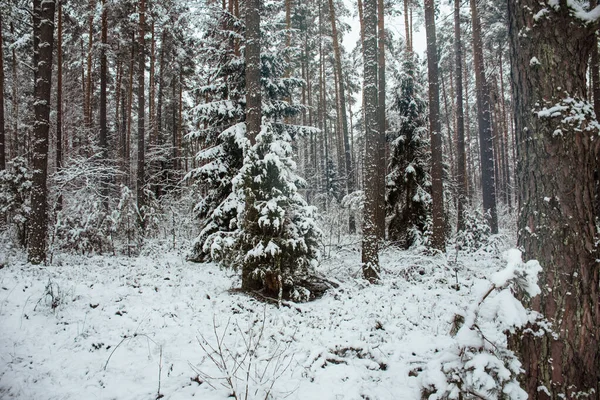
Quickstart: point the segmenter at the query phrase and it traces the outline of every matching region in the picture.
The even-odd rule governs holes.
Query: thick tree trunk
[[[138,49],[138,108],[137,157],[137,174],[136,183],[137,205],[140,225],[143,229],[145,225],[145,221],[143,209],[145,205],[145,195],[144,191],[145,187],[145,0],[139,0],[139,26]]]
[[[585,101],[587,64],[595,41],[594,26],[577,19],[565,0],[553,7],[535,0],[509,0],[508,5],[511,65],[517,143],[519,200],[518,243],[524,250],[526,259],[537,259],[543,268],[540,278],[541,295],[532,300],[531,306],[542,313],[552,325],[553,333],[538,337],[524,331],[511,337],[511,345],[518,353],[526,371],[524,381],[530,399],[597,398],[600,391],[600,315],[599,270],[594,201],[595,148],[598,134],[590,104]]]
[[[492,130],[490,93],[485,74],[485,69],[483,57],[483,49],[481,33],[481,25],[475,0],[470,0],[472,16],[473,42],[473,53],[475,77],[477,90],[477,109],[480,143],[481,179],[484,211],[489,214],[489,223],[492,233],[498,233],[498,228],[496,201],[496,185],[494,173],[493,135]]]
[[[5,122],[4,109],[5,105],[4,96],[4,66],[3,61],[4,57],[3,48],[2,20],[2,15],[0,12],[0,170],[4,170],[6,167],[6,149],[5,126]]]
[[[387,164],[386,159],[386,92],[385,65],[385,43],[384,4],[383,0],[378,0],[377,4],[378,20],[378,25],[377,29],[378,35],[378,98],[377,107],[378,151],[377,160],[378,164],[377,173],[377,218],[378,236],[380,240],[385,240],[385,184]]]
[[[434,7],[433,0],[425,0],[425,19],[427,42],[427,55],[429,90],[429,114],[432,160],[431,174],[432,180],[431,192],[432,202],[433,232],[431,242],[433,248],[444,251],[445,249],[445,223],[443,189],[443,180],[442,182],[443,173],[442,140],[441,131],[439,97],[439,76],[435,20]]]
[[[378,122],[377,115],[378,93],[377,89],[378,59],[377,34],[377,0],[364,0],[364,78],[363,91],[365,111],[365,145],[364,168],[363,172],[365,198],[363,218],[362,263],[363,277],[371,282],[377,281],[379,277],[378,241],[377,213],[378,203],[378,189],[377,180],[373,178],[378,176],[379,164],[377,160],[378,155]]]
[[[33,0],[33,25],[35,72],[34,101],[34,112],[35,116],[33,152],[32,159],[33,175],[31,193],[31,210],[28,261],[35,265],[46,261],[46,251],[48,224],[47,191],[48,146],[50,122],[49,123],[51,92],[52,64],[53,58],[55,1]]]
[[[463,216],[467,194],[467,174],[466,165],[465,142],[464,112],[463,107],[462,52],[461,32],[460,21],[460,0],[454,0],[454,42],[455,60],[456,90],[456,113],[457,163],[456,178],[458,191],[457,208],[457,230],[464,230],[464,220]]]

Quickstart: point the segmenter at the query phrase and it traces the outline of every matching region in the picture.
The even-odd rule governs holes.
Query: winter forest
[[[600,399],[600,81],[597,32],[600,28],[600,4],[595,0],[1,0],[0,5],[0,399],[136,399],[282,400]]]

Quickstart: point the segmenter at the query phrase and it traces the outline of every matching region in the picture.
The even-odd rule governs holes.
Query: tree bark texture
[[[377,0],[364,0],[364,80],[363,91],[365,111],[365,147],[365,155],[363,171],[365,199],[363,217],[362,266],[364,278],[372,282],[377,281],[379,276],[378,243],[377,212],[378,203],[377,180],[373,178],[378,176],[378,124],[377,115],[378,93],[377,89],[378,59],[377,34]]]
[[[427,57],[429,89],[429,116],[432,158],[432,165],[431,169],[432,185],[431,190],[432,202],[433,231],[431,244],[433,248],[440,250],[445,250],[445,221],[442,177],[443,173],[442,143],[439,98],[439,74],[437,50],[434,7],[433,0],[425,0],[425,19],[427,42]]]
[[[47,189],[48,146],[50,122],[49,123],[51,92],[52,64],[53,58],[55,1],[33,0],[33,24],[35,72],[34,101],[34,138],[32,159],[33,173],[31,195],[31,208],[28,261],[35,265],[46,261],[46,251],[48,224]]]
[[[246,75],[246,122],[247,134],[251,144],[254,144],[256,137],[260,131],[262,114],[261,109],[260,60],[260,0],[247,0],[246,7],[246,67],[245,71]]]
[[[496,202],[496,186],[494,166],[493,138],[490,95],[488,83],[485,74],[485,69],[483,55],[483,47],[481,33],[481,26],[476,1],[470,0],[472,19],[473,41],[473,53],[476,87],[477,107],[478,125],[480,141],[481,179],[484,211],[489,214],[489,223],[492,233],[498,233],[498,226]]]
[[[4,109],[5,105],[4,96],[4,66],[3,61],[4,57],[3,48],[2,20],[2,16],[0,13],[0,170],[4,170],[6,167],[6,147],[5,126],[5,122]]]
[[[260,56],[261,50],[260,15],[260,0],[246,0],[246,14],[245,18],[246,26],[245,38],[246,42],[245,49],[246,66],[245,71],[246,95],[246,127],[248,139],[253,146],[256,142],[256,137],[260,133],[262,114],[262,102],[260,78],[261,74],[260,68],[261,64]],[[255,290],[261,288],[263,284],[260,278],[253,276],[254,267],[245,265],[242,269],[242,290]],[[254,210],[249,204],[252,199],[247,199],[247,209]],[[247,217],[250,221],[253,216],[249,215]]]
[[[598,131],[591,105],[586,102],[586,73],[592,48],[596,44],[594,24],[586,24],[574,17],[565,0],[553,7],[536,0],[509,0],[508,5],[511,65],[517,149],[518,188],[520,213],[518,221],[518,243],[524,250],[526,259],[537,259],[543,268],[540,278],[541,295],[533,299],[531,306],[542,313],[551,323],[555,337],[551,335],[536,337],[528,333],[512,335],[511,345],[518,353],[525,369],[524,383],[530,399],[597,398],[600,392],[600,347],[599,270],[594,200],[595,149]],[[537,388],[545,386],[551,395]]]
[[[96,0],[90,0],[90,5],[88,21],[89,28],[88,35],[87,69],[85,98],[85,121],[86,127],[90,128],[92,123],[92,61],[93,39],[93,24],[94,16],[96,5]]]
[[[464,221],[463,216],[467,194],[466,154],[465,153],[465,133],[464,120],[463,97],[462,62],[462,49],[460,19],[460,0],[454,0],[454,39],[456,87],[456,113],[457,163],[456,178],[458,191],[457,208],[457,230],[464,230]]]
[[[107,117],[107,61],[106,48],[108,47],[107,34],[107,10],[105,0],[101,0],[102,7],[101,22],[101,37],[100,60],[100,101],[99,120],[100,124],[99,139],[100,156],[103,163],[107,163],[108,153],[108,140]],[[106,177],[103,177],[101,181],[101,188],[102,202],[105,208],[108,209],[108,181]]]
[[[377,214],[378,236],[380,240],[385,240],[385,218],[386,214],[385,203],[385,184],[387,164],[386,157],[386,90],[385,67],[385,35],[384,12],[384,0],[378,0],[377,4],[378,18],[378,24],[377,28],[378,38],[377,42],[378,48],[378,100],[377,104],[378,144],[377,192],[378,196],[377,201]]]
[[[335,10],[333,0],[329,0],[330,16],[331,21],[335,61],[335,66],[338,78],[338,90],[339,94],[338,101],[338,105],[340,112],[340,119],[343,137],[344,162],[346,175],[346,194],[351,193],[355,190],[354,173],[352,167],[352,156],[349,143],[348,121],[347,116],[345,89],[342,67],[341,51],[340,49]],[[355,233],[355,222],[353,216],[350,216],[349,223],[349,229],[350,233]]]
[[[145,223],[144,218],[144,214],[142,210],[145,205],[145,196],[144,192],[145,184],[145,0],[139,0],[139,26],[138,49],[138,109],[137,158],[137,177],[136,181],[137,197],[137,205],[140,225],[143,229]]]

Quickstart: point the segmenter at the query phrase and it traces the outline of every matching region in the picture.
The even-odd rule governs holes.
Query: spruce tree
[[[394,90],[392,103],[390,109],[390,154],[389,171],[386,181],[386,203],[389,239],[400,244],[405,249],[416,243],[431,230],[431,178],[430,173],[431,159],[429,151],[429,140],[427,126],[427,105],[424,99],[424,88],[421,86],[414,53],[406,52],[404,56],[403,68],[398,79],[398,87]]]

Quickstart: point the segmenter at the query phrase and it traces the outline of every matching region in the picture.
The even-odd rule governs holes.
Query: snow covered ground
[[[382,284],[370,285],[360,278],[360,252],[347,249],[332,252],[331,257],[322,261],[320,271],[341,285],[318,300],[307,304],[285,304],[281,309],[231,289],[240,285],[236,273],[211,264],[186,263],[183,252],[161,251],[155,255],[135,258],[111,257],[56,256],[52,266],[42,267],[24,264],[22,255],[12,255],[7,266],[0,270],[0,399],[227,399],[234,389],[238,398],[264,399],[268,392],[273,399],[417,399],[421,396],[416,371],[437,353],[452,344],[449,334],[454,316],[479,299],[489,286],[488,277],[505,266],[500,255],[503,249],[458,256],[427,256],[418,251],[383,250],[381,257]]]

